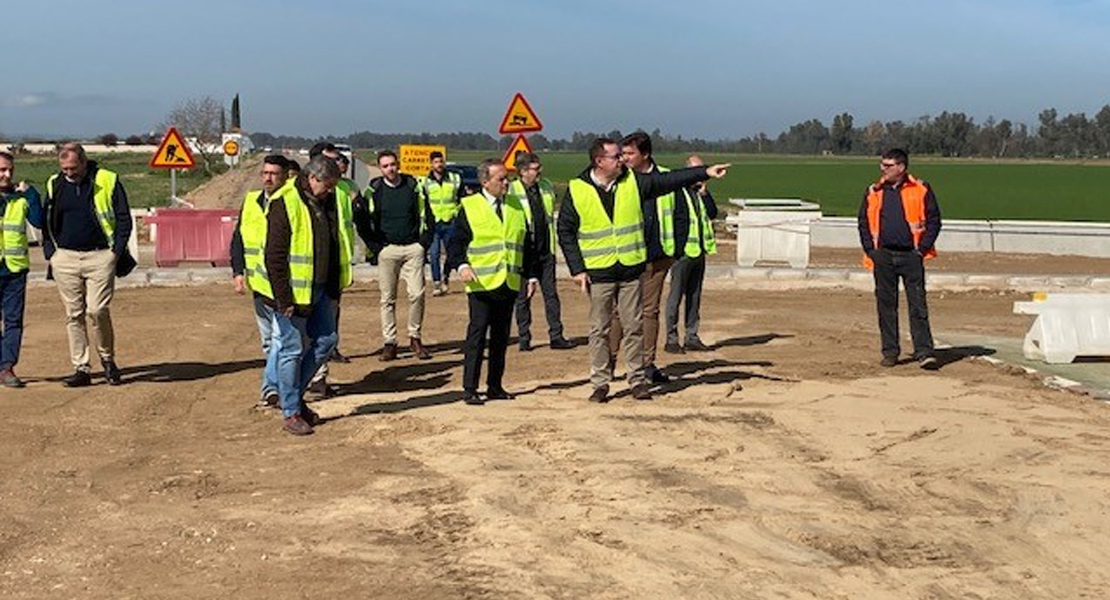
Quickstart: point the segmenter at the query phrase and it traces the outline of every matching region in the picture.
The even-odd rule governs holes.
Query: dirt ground
[[[343,298],[342,349],[354,360],[332,366],[339,396],[314,405],[329,420],[307,439],[281,433],[278,413],[253,410],[262,363],[250,303],[226,285],[119,290],[113,304],[124,386],[65,389],[58,380],[69,372],[61,305],[51,285],[30,288],[24,351],[18,372],[30,382],[24,390],[0,390],[5,417],[0,424],[0,597],[9,598],[560,598],[1102,598],[1110,585],[1104,562],[1110,536],[1110,415],[1106,406],[1079,395],[1047,389],[1030,377],[970,359],[984,348],[964,347],[942,351],[943,369],[929,374],[910,364],[881,370],[871,295],[858,291],[760,292],[713,288],[704,299],[702,335],[715,351],[659,357],[675,380],[651,402],[636,403],[617,381],[618,397],[608,405],[588,404],[587,350],[510,352],[507,385],[519,397],[474,408],[458,402],[466,307],[463,293],[428,299],[425,335],[435,359],[381,363],[377,287],[361,283]],[[1012,314],[1010,293],[935,293],[931,298],[934,330],[1018,337],[1030,321]],[[585,339],[586,300],[568,286],[561,289],[568,335]]]

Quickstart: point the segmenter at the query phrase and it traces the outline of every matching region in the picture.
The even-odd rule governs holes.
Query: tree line
[[[901,147],[913,154],[953,157],[1014,158],[1094,158],[1110,156],[1110,105],[1106,105],[1091,118],[1082,112],[1061,116],[1054,107],[1040,111],[1036,127],[992,117],[980,123],[963,112],[943,112],[935,116],[925,115],[911,122],[874,120],[858,126],[853,115],[847,112],[835,115],[828,126],[818,118],[800,122],[771,138],[765,133],[732,140],[715,140],[666,134],[657,129],[650,132],[657,152],[690,152],[761,153],[815,155],[826,154],[873,156],[890,147]],[[419,134],[358,132],[345,137],[329,137],[327,141],[342,142],[358,148],[394,148],[401,144],[425,144],[444,145],[451,149],[496,151],[509,145],[512,137],[469,132]],[[623,132],[615,130],[608,132],[575,132],[568,138],[550,138],[540,133],[529,135],[529,143],[537,150],[585,152],[593,140],[601,136],[619,139]],[[321,139],[258,133],[251,133],[255,145],[279,147],[308,147]]]

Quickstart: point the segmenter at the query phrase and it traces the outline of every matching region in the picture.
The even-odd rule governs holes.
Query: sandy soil
[[[314,406],[330,420],[308,439],[282,434],[277,413],[253,410],[261,364],[250,303],[225,285],[120,290],[113,304],[125,386],[65,390],[57,379],[69,373],[61,305],[50,286],[31,288],[21,374],[31,382],[25,390],[0,390],[6,418],[0,422],[0,597],[9,598],[719,598],[1105,598],[1110,465],[1107,406],[969,358],[989,351],[971,346],[945,351],[942,371],[927,374],[911,365],[881,370],[870,294],[852,291],[774,292],[710,290],[705,299],[703,338],[717,346],[710,353],[660,356],[676,379],[648,404],[622,395],[606,406],[586,403],[586,350],[510,352],[507,384],[520,397],[475,408],[458,403],[465,304],[463,293],[428,299],[425,341],[433,343],[434,360],[379,363],[377,287],[361,283],[344,297],[342,347],[354,361],[332,368],[339,395]],[[1014,296],[995,293],[946,294],[931,298],[935,330],[1019,336],[1029,324],[1009,312]],[[562,290],[569,335],[586,334],[586,302],[568,286]]]

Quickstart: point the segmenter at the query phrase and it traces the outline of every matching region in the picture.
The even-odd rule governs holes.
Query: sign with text
[[[441,145],[399,145],[399,155],[400,171],[415,177],[422,177],[427,175],[431,168],[430,159],[430,154],[434,151],[438,151],[442,153],[446,159],[447,154],[446,147]]]
[[[507,170],[511,171],[515,171],[515,164],[516,154],[521,151],[528,152],[532,152],[532,148],[523,135],[518,135],[505,154],[502,160]]]
[[[499,128],[499,133],[506,134],[536,132],[543,130],[543,125],[522,94],[518,92],[511,101]]]
[[[186,169],[195,167],[195,161],[188,145],[178,132],[175,127],[170,127],[166,133],[157,150],[149,162],[150,168],[163,168],[173,169],[182,168]]]

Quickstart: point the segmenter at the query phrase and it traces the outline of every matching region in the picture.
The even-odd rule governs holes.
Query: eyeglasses
[[[607,158],[613,160],[620,160],[622,157],[622,155],[618,154],[614,155],[603,155],[604,158]]]

